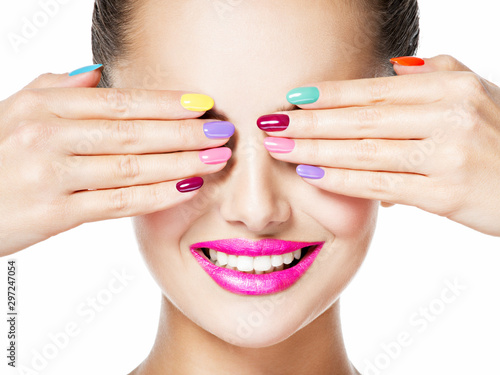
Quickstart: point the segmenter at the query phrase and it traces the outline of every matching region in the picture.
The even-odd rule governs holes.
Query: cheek
[[[135,232],[140,251],[153,277],[160,287],[166,285],[166,279],[172,274],[171,270],[174,270],[179,267],[183,267],[184,258],[180,256],[180,248],[179,244],[183,235],[188,231],[193,222],[199,215],[199,211],[193,209],[192,202],[187,202],[169,209],[150,214],[134,217],[133,220]]]
[[[374,231],[378,211],[379,201],[349,197],[328,192],[318,189],[313,189],[313,191],[309,190],[307,194],[307,202],[303,201],[301,209],[313,218],[324,228],[333,234],[337,238],[344,240],[351,238],[358,238],[363,235],[370,235]]]
[[[182,204],[177,205],[172,208],[150,214],[134,217],[134,225],[137,239],[142,249],[147,249],[148,252],[153,252],[155,248],[159,247],[166,248],[178,248],[181,237],[185,234],[197,219],[202,216],[208,205],[204,192],[201,192],[191,200]]]

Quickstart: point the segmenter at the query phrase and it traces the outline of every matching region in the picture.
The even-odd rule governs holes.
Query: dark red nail
[[[183,193],[192,191],[201,188],[204,182],[204,180],[200,177],[192,177],[194,178],[189,178],[181,181],[176,184],[176,187],[179,192]]]
[[[269,132],[276,131],[282,131],[288,128],[289,122],[289,116],[284,114],[271,114],[269,115],[265,115],[258,118],[257,123],[258,126],[261,130]]]

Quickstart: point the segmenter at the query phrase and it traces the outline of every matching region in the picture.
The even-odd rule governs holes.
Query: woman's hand
[[[305,110],[279,112],[286,117],[261,117],[258,122],[260,128],[267,131],[270,136],[265,141],[266,147],[275,159],[298,164],[297,171],[310,184],[333,193],[414,206],[445,217],[487,234],[500,236],[500,88],[476,74],[451,56],[442,55],[425,60],[424,66],[394,66],[397,76],[355,80],[323,82],[304,86],[317,88],[291,90],[288,96],[289,101]],[[272,128],[284,128],[289,120],[286,130],[275,132]]]
[[[199,177],[180,182],[175,180],[212,173],[222,170],[231,154],[230,149],[193,151],[222,146],[234,132],[234,126],[228,123],[207,125],[206,120],[196,119],[213,105],[213,100],[205,96],[183,96],[185,92],[96,88],[102,72],[96,70],[79,75],[57,74],[43,74],[26,87],[0,103],[0,256],[13,253],[86,222],[140,215],[166,209],[190,199],[198,192],[179,193],[199,188],[204,181]],[[208,101],[208,105],[197,106],[193,98]]]

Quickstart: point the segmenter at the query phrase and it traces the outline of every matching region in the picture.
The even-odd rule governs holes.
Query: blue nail
[[[226,138],[230,137],[234,134],[235,128],[233,124],[229,122],[225,121],[216,121],[214,122],[208,122],[203,124],[203,131],[207,137],[213,139]]]
[[[321,168],[313,166],[307,165],[298,165],[296,168],[296,172],[297,172],[299,176],[306,178],[315,179],[320,179],[324,177],[325,173],[325,171]]]
[[[73,76],[84,73],[88,72],[93,71],[103,66],[102,64],[94,64],[96,65],[92,65],[80,68],[73,71],[69,73],[69,76]]]

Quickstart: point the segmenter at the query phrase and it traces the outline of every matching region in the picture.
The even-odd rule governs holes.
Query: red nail
[[[425,64],[424,60],[420,58],[411,56],[402,56],[404,57],[399,57],[391,58],[390,60],[392,64],[396,63],[403,66],[420,66]]]
[[[265,115],[258,118],[257,123],[258,126],[261,130],[269,132],[278,131],[282,131],[286,129],[289,125],[290,120],[288,115],[282,114],[272,114],[268,115]]]
[[[177,190],[182,193],[188,192],[199,189],[203,184],[204,180],[200,177],[192,177],[194,178],[189,178],[178,182],[176,185]]]

